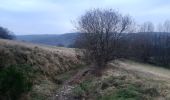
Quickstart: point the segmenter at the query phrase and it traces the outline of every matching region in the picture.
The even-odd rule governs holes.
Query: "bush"
[[[81,83],[73,89],[73,94],[74,96],[79,98],[79,99],[83,97],[84,96],[90,95],[89,94],[89,93],[93,94],[92,93],[94,89],[93,90],[94,87],[91,81],[86,81],[88,80],[85,81]]]
[[[32,83],[31,79],[30,74],[27,73],[29,72],[27,68],[28,67],[22,66],[11,66],[3,69],[1,69],[0,74],[0,99],[3,100],[17,100],[21,95],[22,94],[29,91],[30,89],[31,91]]]
[[[7,29],[0,26],[0,39],[7,39],[11,40],[15,39],[15,38],[14,34],[11,33],[13,32],[11,32]]]
[[[73,96],[79,98],[80,98],[85,95],[85,91],[79,86],[76,86],[73,90]]]

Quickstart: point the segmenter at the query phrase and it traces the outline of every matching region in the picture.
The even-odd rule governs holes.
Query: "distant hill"
[[[56,46],[61,46],[68,47],[73,44],[75,40],[79,33],[67,33],[65,34],[51,34],[35,35],[18,35],[16,36],[17,40],[22,41],[34,43],[49,45]],[[132,40],[135,38],[140,38],[141,36],[142,35],[147,33],[131,33],[127,34],[124,35],[127,35],[126,38]],[[163,34],[165,35],[169,35],[169,33],[161,32],[163,33],[155,32],[154,32],[149,34],[152,35],[150,36],[155,35]]]
[[[34,43],[43,44],[57,46],[63,46],[67,47],[72,44],[73,44],[78,34],[79,33],[67,33],[65,34],[50,34],[46,35],[48,34],[42,35],[18,35],[16,36],[17,40],[22,41],[24,41]]]

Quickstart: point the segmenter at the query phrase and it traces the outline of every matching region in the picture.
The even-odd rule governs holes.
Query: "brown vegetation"
[[[0,70],[4,70],[9,67],[12,66],[20,67],[21,71],[24,71],[24,66],[28,66],[34,71],[32,72],[26,72],[33,75],[32,79],[30,80],[33,80],[33,85],[31,91],[27,94],[23,94],[24,97],[21,98],[25,98],[33,100],[45,100],[53,94],[61,83],[57,76],[58,75],[71,69],[76,69],[74,68],[80,67],[84,64],[83,60],[82,55],[79,49],[74,49],[55,47],[45,46],[35,45],[27,43],[23,43],[15,41],[3,40],[1,38],[0,43]]]

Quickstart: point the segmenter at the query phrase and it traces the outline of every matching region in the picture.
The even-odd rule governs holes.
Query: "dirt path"
[[[91,71],[91,68],[87,67],[86,68],[81,70],[68,80],[65,82],[64,83],[62,87],[58,90],[57,91],[57,92],[53,98],[53,100],[74,100],[74,98],[70,97],[70,93],[72,92],[72,89],[74,89],[74,85],[77,84],[79,84],[82,80],[83,82],[84,77]]]
[[[119,67],[124,69],[134,71],[135,73],[135,71],[143,73],[145,73],[145,75],[147,74],[151,74],[156,76],[157,78],[161,79],[165,79],[165,80],[169,79],[168,81],[170,82],[169,80],[170,80],[170,70],[160,67],[147,64],[139,63],[127,60],[123,61],[115,61],[117,65],[118,63]]]

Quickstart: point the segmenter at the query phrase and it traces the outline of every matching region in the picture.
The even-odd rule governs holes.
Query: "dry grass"
[[[165,81],[170,82],[170,70],[162,67],[160,66],[156,66],[148,64],[135,62],[130,60],[126,60],[120,61],[122,60],[118,60],[113,63],[112,64],[116,63],[119,67],[127,70],[130,70],[139,74],[139,73],[143,73],[144,78],[145,77],[148,77],[155,78],[159,80],[167,80]]]
[[[76,69],[74,68],[80,67],[84,64],[81,52],[77,49],[66,48],[49,46],[43,45],[39,45],[28,43],[6,40],[0,39],[0,68],[3,68],[7,66],[14,65],[29,65],[36,72],[34,73],[35,79],[34,84],[32,90],[27,97],[28,100],[28,96],[29,97],[34,100],[46,100],[55,92],[59,85],[56,81],[56,76],[71,69]]]
[[[73,92],[66,93],[65,97],[70,98],[65,100],[170,100],[170,88],[169,81],[167,77],[156,75],[158,74],[150,73],[146,66],[151,67],[151,65],[147,65],[131,61],[125,60],[127,61],[115,61],[114,63],[110,63],[107,68],[103,71],[103,73],[101,77],[96,77],[91,74],[80,79],[82,80],[80,83],[70,84],[69,85],[74,88],[70,90]],[[145,66],[143,70],[136,68],[134,68],[134,65],[139,67],[140,66]],[[159,68],[152,66],[155,70],[159,70]],[[57,100],[63,100],[61,99],[54,99]],[[82,69],[79,69],[80,73]],[[71,76],[73,76],[73,77],[77,74]]]
[[[167,75],[170,75],[170,70],[147,64],[140,63],[128,60],[122,60],[124,61],[118,60],[110,64],[112,67],[109,71],[108,69],[107,75],[118,76],[119,76],[125,75],[131,82],[135,82],[135,84],[141,83],[142,85],[143,83],[143,88],[145,89],[149,88],[153,88],[157,90],[159,94],[159,96],[157,96],[153,99],[156,100],[169,100],[170,98],[170,77]],[[114,68],[117,71],[113,70],[110,70]]]
[[[72,68],[72,67],[76,67],[78,65],[83,64],[82,60],[82,56],[79,51],[74,49],[68,48],[64,48],[48,46],[43,46],[27,43],[23,43],[15,41],[3,40],[1,38],[0,43],[0,61],[1,59],[0,67],[3,67],[16,64],[26,64],[31,65],[39,69],[43,72],[48,75],[54,75],[68,70]]]
[[[83,81],[79,84],[72,84],[75,89],[76,92],[72,94],[74,96],[81,96],[87,100],[124,100],[117,97],[122,96],[122,98],[128,96],[135,96],[135,98],[144,98],[143,100],[170,100],[170,70],[154,66],[147,64],[139,63],[127,60],[122,61],[118,60],[109,64],[109,67],[104,70],[102,77],[96,77],[92,75],[90,76],[86,76]],[[83,62],[83,58],[80,50],[65,48],[48,46],[44,45],[38,45],[27,43],[23,43],[15,41],[0,40],[0,67],[3,67],[11,65],[20,64],[24,64],[31,65],[34,70],[39,71],[36,73],[35,80],[32,90],[27,96],[27,100],[47,100],[54,96],[55,92],[64,84],[61,83],[71,79],[78,72],[80,72],[84,69],[82,68],[75,70],[75,68],[82,66]],[[67,71],[73,68],[74,70],[68,72],[64,74],[58,74]],[[70,93],[69,97],[71,96]],[[137,99],[130,99],[135,100]],[[71,99],[74,100],[76,99]]]

